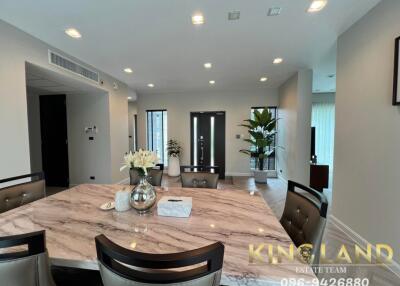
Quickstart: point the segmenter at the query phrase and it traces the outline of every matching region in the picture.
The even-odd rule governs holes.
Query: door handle
[[[200,160],[203,161],[204,158],[203,154],[204,156],[204,149],[202,145],[201,148],[201,156]]]

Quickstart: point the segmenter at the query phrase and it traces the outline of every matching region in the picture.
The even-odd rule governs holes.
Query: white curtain
[[[334,143],[335,116],[335,103],[313,103],[312,108],[312,127],[316,127],[316,136],[315,141],[316,152],[318,164],[329,165],[330,173],[334,172],[333,171],[333,165]]]

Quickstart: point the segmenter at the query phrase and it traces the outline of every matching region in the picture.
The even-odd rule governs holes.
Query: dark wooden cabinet
[[[310,187],[320,192],[323,192],[323,189],[329,187],[329,165],[319,165],[311,164],[310,167]]]

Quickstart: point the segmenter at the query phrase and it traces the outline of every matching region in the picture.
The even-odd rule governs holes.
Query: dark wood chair
[[[2,253],[7,247],[16,251],[14,251],[0,254],[0,285],[26,286],[56,286],[50,273],[48,257],[45,245],[45,231],[39,231],[25,234],[2,237],[0,237],[0,248]],[[16,248],[23,246],[27,246],[27,250],[16,250]]]
[[[321,242],[325,227],[328,204],[326,197],[322,194],[313,189],[292,181],[289,181],[284,211],[280,221],[282,225],[297,247],[304,244],[312,244],[313,246],[310,254],[314,256],[313,264],[318,264],[320,251]]]
[[[102,278],[104,286],[118,286],[149,285],[169,284],[185,286],[195,285],[200,286],[215,286],[219,285],[223,263],[224,249],[224,245],[218,242],[208,246],[186,252],[166,254],[151,254],[138,252],[126,249],[114,243],[102,234],[95,238],[97,253]]]
[[[217,189],[218,185],[219,176],[218,173],[198,172],[184,172],[182,173],[181,174],[181,179],[182,187],[185,188],[204,188]]]
[[[23,205],[45,197],[46,196],[44,174],[40,172],[36,173],[13,177],[5,179],[0,180],[0,184],[6,184],[8,185],[0,189],[0,213],[4,212],[9,210]],[[30,181],[26,182],[12,184],[12,182],[25,179],[30,179]]]

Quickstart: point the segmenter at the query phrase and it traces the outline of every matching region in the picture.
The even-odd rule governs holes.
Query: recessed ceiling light
[[[276,58],[273,60],[273,64],[279,64],[283,62],[283,59],[281,58]]]
[[[282,11],[281,7],[273,7],[271,8],[270,8],[268,12],[268,16],[277,16],[281,14],[281,9]]]
[[[307,11],[310,13],[313,13],[321,11],[326,6],[328,1],[326,0],[313,0],[309,7]]]
[[[131,100],[132,100],[132,97],[129,97],[126,99]]]
[[[153,88],[155,85],[151,83],[150,82],[147,86],[151,88]]]
[[[214,80],[210,80],[209,83],[210,85],[214,85],[215,83],[215,81]]]
[[[69,28],[65,30],[65,33],[69,36],[73,38],[81,38],[82,36],[78,30],[74,28]]]
[[[228,15],[228,20],[239,20],[240,18],[240,11],[231,11],[233,12],[229,12]]]
[[[125,68],[124,71],[126,73],[132,73],[133,72],[131,68]]]
[[[197,13],[193,15],[192,16],[192,23],[195,25],[199,25],[204,24],[204,17],[201,13]]]
[[[261,77],[260,80],[261,82],[265,82],[269,79],[266,77]]]
[[[212,68],[212,63],[205,63],[204,66],[207,70],[208,69]]]

